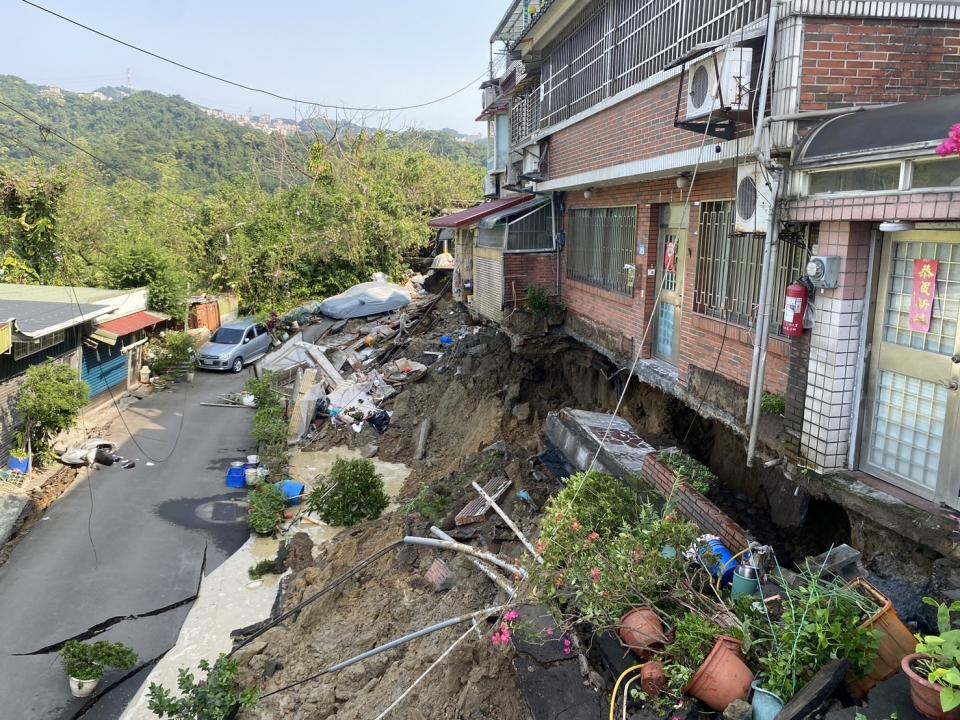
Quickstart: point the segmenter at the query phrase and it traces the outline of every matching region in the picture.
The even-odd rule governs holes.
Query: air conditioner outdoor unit
[[[764,174],[757,163],[749,163],[738,167],[738,172],[735,209],[735,233],[767,233],[772,211],[770,201],[770,190]]]
[[[482,88],[482,109],[484,110],[494,103],[499,93],[499,86],[492,83]]]
[[[750,89],[752,65],[752,48],[731,48],[717,53],[690,65],[688,72],[687,120],[703,118],[720,110],[737,111],[748,110],[750,105]]]
[[[496,197],[499,193],[499,185],[498,180],[499,176],[498,174],[488,173],[484,179],[484,195],[487,197]]]
[[[539,145],[535,145],[524,149],[523,154],[523,162],[522,173],[525,175],[532,175],[540,172],[540,152]]]

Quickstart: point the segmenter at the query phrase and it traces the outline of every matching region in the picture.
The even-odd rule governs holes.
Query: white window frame
[[[935,162],[941,158],[935,155],[926,155],[896,160],[890,159],[847,164],[834,164],[814,169],[804,170],[799,184],[802,197],[817,198],[838,198],[864,196],[879,196],[892,194],[915,193],[945,192],[957,190],[957,186],[936,186],[917,188],[913,188],[914,167],[915,163]],[[897,189],[875,191],[861,190],[852,190],[839,192],[815,193],[810,193],[810,180],[813,175],[824,173],[894,165],[899,165],[899,180]]]
[[[66,334],[65,330],[60,330],[33,340],[13,340],[13,357],[16,362],[36,354],[64,342],[66,338]]]

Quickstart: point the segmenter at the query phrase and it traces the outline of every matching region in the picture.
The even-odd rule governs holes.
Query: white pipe
[[[414,536],[407,536],[402,539],[405,544],[420,545],[451,550],[473,556],[494,564],[510,573],[526,578],[526,571],[502,560],[497,556],[461,543]]]
[[[760,354],[753,396],[754,401],[752,413],[746,461],[747,467],[752,467],[755,453],[761,410],[761,404],[771,320],[769,302],[757,311],[762,313],[758,328],[760,348]],[[762,283],[765,279],[768,286],[766,295],[769,300],[772,296],[777,274],[777,268],[779,224],[776,214],[776,206],[781,180],[781,170],[778,168],[773,171],[773,180],[771,186],[771,209],[770,224],[768,229],[769,263],[762,275]]]
[[[495,511],[522,543],[527,550],[532,554],[539,564],[543,564],[543,559],[524,535],[510,518],[488,494],[474,481],[472,486],[478,493]]]
[[[508,593],[511,599],[516,593],[516,589],[501,576],[491,569],[488,565],[476,558],[470,557],[470,561],[493,582]],[[450,542],[455,542],[455,540],[436,526],[431,526],[430,533],[442,540]]]
[[[765,166],[770,164],[769,153],[761,148],[764,116],[772,69],[777,19],[781,0],[772,0],[768,16],[768,23],[764,46],[763,73],[757,107],[757,115],[752,150],[758,162]],[[758,312],[757,333],[755,337],[745,419],[745,424],[752,427],[757,396],[762,393],[757,390],[757,379],[761,362],[761,338],[760,329],[762,313],[769,303],[768,284],[765,280],[770,271],[769,243],[764,249],[761,277],[760,297],[758,299]],[[771,198],[771,217],[775,217],[775,208],[777,193],[775,188]]]

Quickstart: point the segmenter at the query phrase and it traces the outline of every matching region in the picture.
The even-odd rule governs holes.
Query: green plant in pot
[[[938,635],[917,635],[916,653],[906,656],[902,662],[902,669],[911,682],[911,699],[918,712],[930,720],[955,720],[960,718],[960,630],[952,628],[951,613],[960,610],[960,600],[947,605],[926,596],[924,603],[937,607]]]
[[[86,697],[93,693],[107,669],[113,668],[123,670],[130,670],[136,665],[138,658],[137,654],[123,643],[103,641],[92,643],[84,643],[71,639],[60,649],[59,655],[69,679],[71,692],[74,697]]]

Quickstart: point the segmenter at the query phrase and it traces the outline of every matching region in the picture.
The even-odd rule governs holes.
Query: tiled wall
[[[822,470],[840,469],[847,465],[857,372],[860,362],[859,351],[860,329],[866,291],[871,226],[867,223],[827,222],[820,225],[817,254],[841,257],[841,268],[839,288],[816,292],[815,299],[816,323],[811,332],[809,360],[801,439],[801,454]]]

